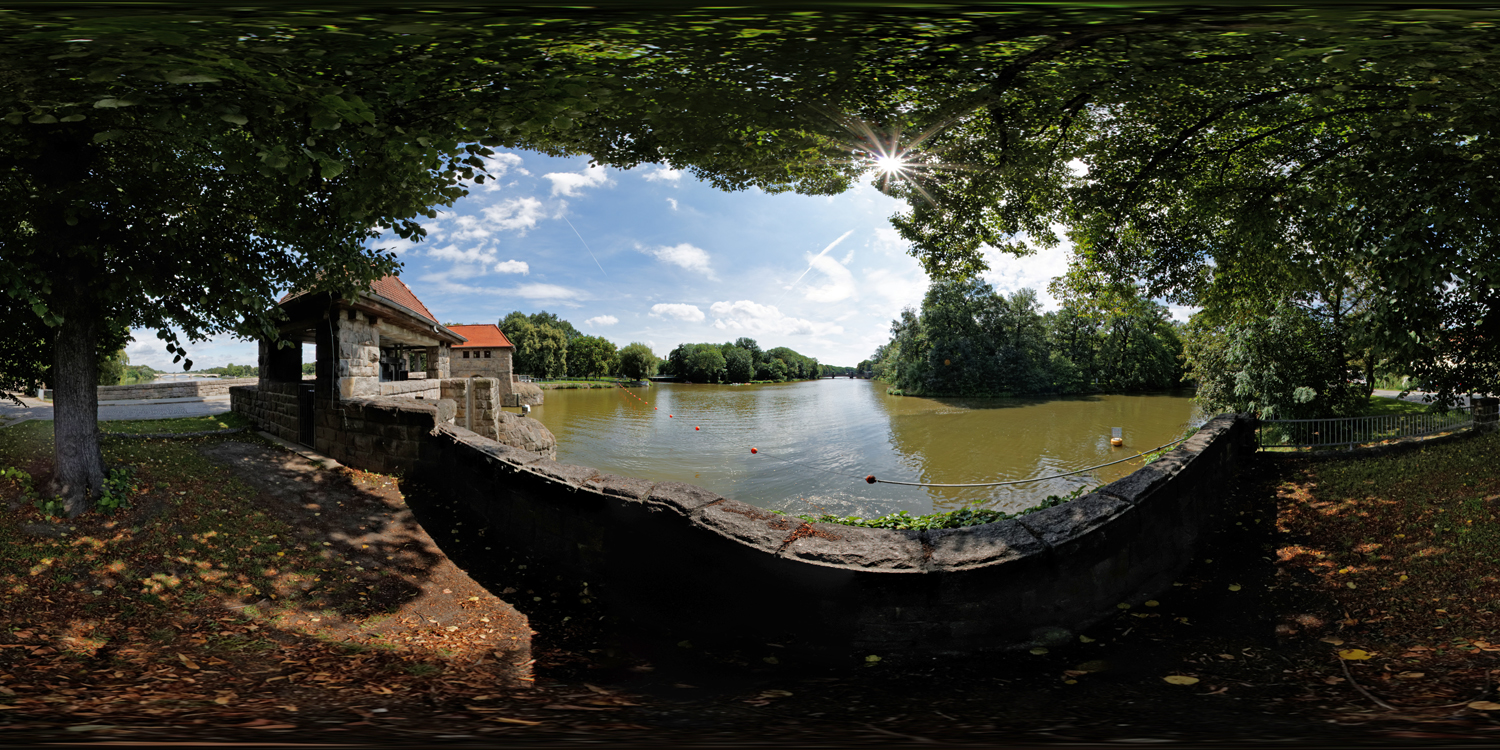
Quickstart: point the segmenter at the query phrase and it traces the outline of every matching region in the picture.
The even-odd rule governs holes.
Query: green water
[[[735,386],[658,384],[648,388],[545,391],[545,404],[531,412],[557,436],[560,461],[648,479],[685,481],[758,506],[794,513],[824,512],[869,516],[904,510],[915,514],[957,508],[969,502],[1004,510],[1023,510],[1046,496],[1114,480],[1140,467],[1139,461],[1103,468],[1089,474],[1007,487],[981,488],[926,488],[866,483],[863,477],[949,484],[1036,478],[1080,469],[1127,457],[1178,438],[1187,425],[1201,423],[1188,394],[1107,395],[1046,399],[932,399],[886,395],[884,383],[839,379],[768,385]],[[1123,428],[1124,448],[1110,446],[1111,427]]]

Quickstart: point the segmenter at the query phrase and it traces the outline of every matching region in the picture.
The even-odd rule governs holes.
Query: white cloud
[[[490,238],[492,232],[481,224],[481,220],[474,215],[456,215],[453,220],[457,224],[457,228],[449,232],[448,239],[460,241]]]
[[[712,281],[717,279],[710,265],[710,255],[702,249],[688,243],[682,243],[672,247],[662,246],[651,250],[640,248],[645,252],[662,261],[690,270],[702,273]]]
[[[387,238],[378,239],[372,243],[372,247],[379,249],[390,251],[398,256],[419,246],[419,243],[392,235]]]
[[[488,174],[483,184],[477,186],[488,192],[499,190],[502,186],[499,180],[512,170],[522,175],[531,175],[529,171],[522,167],[522,157],[510,151],[483,158],[484,166],[483,170]],[[476,185],[475,181],[467,180],[462,183],[467,187],[472,187]]]
[[[1019,257],[987,247],[982,249],[991,268],[980,277],[991,285],[999,292],[1009,295],[1023,288],[1029,288],[1035,290],[1044,311],[1056,309],[1060,303],[1049,293],[1047,288],[1052,279],[1066,273],[1071,243],[1064,242],[1058,246],[1048,249],[1041,249],[1029,256]]]
[[[810,288],[805,293],[806,299],[815,302],[829,303],[842,301],[854,295],[855,289],[854,278],[850,271],[838,261],[826,255],[821,255],[812,259],[811,266],[827,277],[827,282],[821,286]]]
[[[482,211],[486,219],[499,229],[524,232],[536,225],[538,220],[543,216],[542,204],[538,199],[530,197],[521,197],[506,200],[500,203],[486,207]]]
[[[511,293],[526,299],[537,300],[567,300],[583,298],[583,292],[558,285],[539,283],[520,285],[508,291]]]
[[[658,165],[642,174],[645,180],[678,183],[682,175],[682,171],[663,166]]]
[[[584,321],[586,325],[601,327],[613,326],[619,322],[617,317],[610,315],[602,315],[587,319]]]
[[[456,275],[463,279],[463,272],[458,270],[441,273],[426,274],[418,279],[423,283],[432,285],[437,291],[445,293],[471,295],[481,295],[487,297],[518,297],[529,300],[568,302],[575,300],[587,299],[588,295],[581,290],[551,284],[539,283],[524,284],[511,287],[484,287],[461,283],[452,279]]]
[[[574,196],[578,195],[578,191],[584,188],[597,187],[608,184],[607,168],[597,165],[586,167],[582,172],[574,173],[548,173],[543,177],[553,182],[552,195]]]
[[[835,324],[816,322],[784,315],[776,306],[758,304],[748,299],[734,302],[721,301],[713,303],[710,309],[717,317],[714,323],[715,328],[726,330],[746,331],[759,334],[804,335],[826,336],[844,333],[843,327]]]
[[[450,261],[457,264],[478,265],[487,265],[496,261],[496,254],[494,250],[477,246],[461,251],[456,244],[450,244],[442,247],[435,247],[428,251],[428,255],[437,259]]]
[[[679,206],[678,201],[674,198],[667,198],[666,200],[669,204],[671,208],[675,211],[679,210]]]
[[[525,261],[509,260],[503,262],[497,263],[492,270],[497,273],[518,273],[524,275],[529,275],[529,266]]]
[[[900,236],[899,232],[893,227],[886,226],[875,229],[875,238],[870,244],[874,249],[888,255],[907,255],[906,251],[909,246],[908,242]]]
[[[668,317],[689,322],[700,322],[704,320],[705,316],[701,309],[694,305],[677,303],[658,303],[651,308],[651,315],[655,317]]]

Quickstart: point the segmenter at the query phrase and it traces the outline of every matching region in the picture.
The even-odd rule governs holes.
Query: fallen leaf
[[[1079,641],[1083,643],[1090,643],[1095,642],[1096,639],[1089,637],[1085,635],[1079,635]]]
[[[554,710],[572,710],[595,711],[599,711],[618,710],[610,707],[600,707],[584,706],[572,704],[548,704],[543,708]]]
[[[1424,677],[1426,673],[1420,672],[1406,671],[1396,674],[1396,678],[1401,679],[1418,679]]]
[[[1361,649],[1345,649],[1338,652],[1341,659],[1346,660],[1367,660],[1371,658],[1371,654]]]
[[[182,663],[188,668],[192,670],[201,670],[201,667],[191,659],[185,655],[180,653],[176,655]]]
[[[1322,642],[1337,646],[1337,645],[1341,645],[1345,642],[1341,639],[1336,637],[1331,636],[1320,639]]]
[[[1049,652],[1045,647],[1034,647],[1030,649],[1030,653],[1036,655],[1043,655]]]
[[[1234,592],[1240,591],[1242,588],[1240,584],[1231,584],[1228,586],[1228,590]]]
[[[541,722],[508,717],[489,717],[485,720],[492,721],[530,726],[540,725]]]
[[[1170,675],[1163,678],[1168,683],[1176,685],[1192,685],[1198,683],[1199,679],[1194,677],[1181,675]]]
[[[1481,711],[1500,711],[1500,703],[1488,701],[1475,701],[1466,705],[1470,708]]]

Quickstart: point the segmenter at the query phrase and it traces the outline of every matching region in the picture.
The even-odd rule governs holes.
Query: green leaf
[[[116,139],[127,134],[125,130],[108,130],[97,132],[93,137],[94,143],[101,143]]]
[[[77,122],[86,119],[85,115],[75,113],[61,118],[60,122]]]
[[[342,173],[346,168],[343,162],[332,160],[325,160],[320,163],[320,174],[323,179],[330,179],[335,177]]]
[[[225,114],[220,115],[220,119],[235,125],[244,125],[248,122],[248,118],[243,115],[237,114]]]
[[[54,116],[50,114],[43,114],[41,115],[34,115],[27,119],[34,124],[54,124],[58,122],[58,119]]]
[[[98,100],[93,104],[94,108],[121,108],[136,105],[136,101],[118,98],[104,98]]]

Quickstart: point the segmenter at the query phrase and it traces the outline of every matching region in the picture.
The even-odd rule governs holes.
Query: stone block
[[[920,572],[923,567],[925,555],[919,532],[864,528],[821,523],[803,524],[788,534],[797,537],[780,553],[785,557],[820,565],[900,572]]]
[[[1112,522],[1130,509],[1130,504],[1097,491],[1057,506],[1025,515],[1016,520],[1044,544],[1053,549],[1062,548]]]
[[[1047,546],[1015,518],[994,523],[953,529],[938,529],[924,532],[923,539],[930,551],[927,563],[930,570],[961,570],[1009,563],[1046,552]]]
[[[668,481],[656,484],[646,499],[647,503],[672,509],[681,514],[687,515],[709,503],[726,499],[701,487],[681,482]]]
[[[722,502],[713,503],[692,513],[692,522],[715,533],[772,553],[779,551],[786,540],[802,523],[797,519],[771,513],[759,508],[728,498]]]

